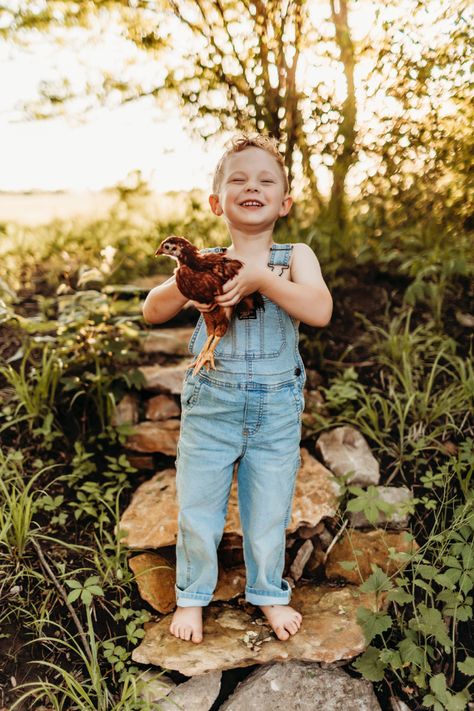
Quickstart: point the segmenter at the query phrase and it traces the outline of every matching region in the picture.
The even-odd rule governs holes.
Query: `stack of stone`
[[[194,707],[186,698],[198,699],[195,678],[174,689],[171,680],[159,679],[157,693],[170,697],[169,707],[191,709],[210,709],[219,693],[221,671],[258,664],[280,667],[278,662],[295,660],[290,673],[299,680],[305,663],[324,688],[320,665],[339,665],[361,653],[368,646],[357,620],[358,607],[374,609],[385,602],[359,590],[359,586],[372,572],[373,563],[391,575],[403,567],[416,545],[406,532],[411,494],[409,489],[377,486],[380,478],[379,466],[362,435],[351,427],[339,427],[320,435],[315,447],[322,463],[303,448],[291,519],[287,532],[285,577],[293,588],[292,603],[303,615],[303,624],[298,634],[281,643],[256,608],[244,602],[245,574],[235,478],[232,488],[224,534],[219,550],[219,580],[212,603],[204,611],[204,640],[199,646],[175,638],[169,632],[170,614],[175,606],[175,547],[177,535],[177,511],[174,467],[158,471],[137,489],[119,524],[127,547],[139,553],[129,559],[141,595],[157,613],[155,622],[148,624],[143,641],[133,653],[134,661],[180,672],[186,676],[207,678],[206,690],[218,688],[212,699]],[[126,444],[132,460],[139,468],[152,468],[156,454],[175,456],[179,429],[179,394],[189,356],[178,363],[141,367],[145,382],[140,399],[128,394],[116,409],[115,424],[132,423],[135,427]],[[381,500],[391,503],[390,512],[381,513],[372,525],[362,512],[351,514],[343,524],[339,511],[342,475],[351,484],[376,487]],[[156,330],[145,341],[146,352],[185,356],[190,328]],[[221,707],[230,710],[276,708],[278,677],[265,666],[255,683],[274,689],[271,706],[250,706],[234,698]],[[317,390],[306,392],[307,408],[325,406]],[[379,709],[374,696],[359,709]],[[289,688],[285,683],[280,687],[282,708]],[[306,708],[330,708],[337,693],[326,703]],[[149,677],[143,689],[148,698],[153,687]],[[240,693],[244,700],[249,693],[247,679]],[[253,690],[248,698],[259,696]],[[291,670],[287,663],[285,675]]]

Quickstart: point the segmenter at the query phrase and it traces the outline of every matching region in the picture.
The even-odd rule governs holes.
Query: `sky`
[[[113,27],[94,27],[95,35],[85,42],[83,30],[73,30],[61,47],[38,36],[29,47],[0,42],[0,190],[8,191],[49,190],[99,190],[124,180],[129,173],[138,169],[155,190],[162,192],[173,190],[208,189],[211,184],[213,169],[223,151],[226,136],[206,142],[191,138],[177,107],[170,104],[165,110],[160,110],[152,99],[144,99],[122,106],[113,97],[109,106],[85,113],[79,101],[75,116],[43,120],[26,120],[20,107],[23,102],[35,99],[41,81],[60,75],[73,76],[78,85],[99,76],[99,67],[111,71],[116,68],[117,57],[128,57],[133,71],[151,71],[155,79],[159,78],[159,65],[155,62],[144,67],[135,48],[125,41]],[[371,31],[375,2],[355,2],[352,17],[353,39],[360,40]],[[317,174],[319,186],[323,193],[328,191],[329,171],[322,166]],[[186,37],[174,32],[174,58],[177,62]],[[336,93],[344,92],[344,83],[335,73],[334,78]],[[308,66],[308,81],[314,82],[309,61]],[[357,70],[364,72],[369,70],[360,63]],[[403,13],[403,7],[399,7],[391,12]],[[365,83],[361,74],[359,85]],[[371,119],[360,115],[362,121]]]

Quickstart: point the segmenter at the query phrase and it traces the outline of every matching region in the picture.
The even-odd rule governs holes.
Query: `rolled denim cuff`
[[[184,607],[207,606],[211,601],[213,596],[208,594],[196,593],[183,593],[183,591],[175,585],[175,589],[177,604],[180,607]]]
[[[258,590],[246,587],[245,596],[246,601],[254,605],[284,605],[288,604],[291,598],[291,590],[288,585],[288,590],[280,593],[275,593],[267,591]]]

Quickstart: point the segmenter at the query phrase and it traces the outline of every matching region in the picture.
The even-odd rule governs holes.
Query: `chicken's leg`
[[[214,358],[214,352],[220,340],[226,333],[233,309],[233,307],[219,307],[217,304],[211,311],[203,313],[207,331],[209,335],[195,362],[188,367],[194,366],[193,373],[194,377],[201,369],[205,364],[207,369],[216,369]]]
[[[213,335],[211,338],[211,342],[212,343],[208,344],[207,348],[203,348],[197,359],[193,372],[194,377],[205,364],[207,370],[212,369],[216,369],[214,359],[214,351],[217,345],[221,338],[221,336]]]
[[[214,334],[211,334],[206,340],[206,341],[201,351],[195,359],[190,364],[186,366],[186,370],[197,365],[201,358],[204,353],[206,352],[210,345],[214,337]],[[193,372],[194,376],[195,372]]]

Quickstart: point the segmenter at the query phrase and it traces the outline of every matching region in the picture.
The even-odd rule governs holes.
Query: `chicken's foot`
[[[212,369],[216,369],[215,365],[214,356],[214,351],[222,337],[214,335],[212,342],[208,346],[206,350],[204,347],[198,357],[195,367],[193,371],[193,376],[197,374],[201,368],[205,365],[207,370]]]
[[[194,367],[199,363],[202,356],[207,350],[209,347],[214,337],[212,333],[206,340],[206,341],[196,359],[186,366],[186,370],[192,367]],[[197,371],[196,371],[192,373],[195,375]]]

